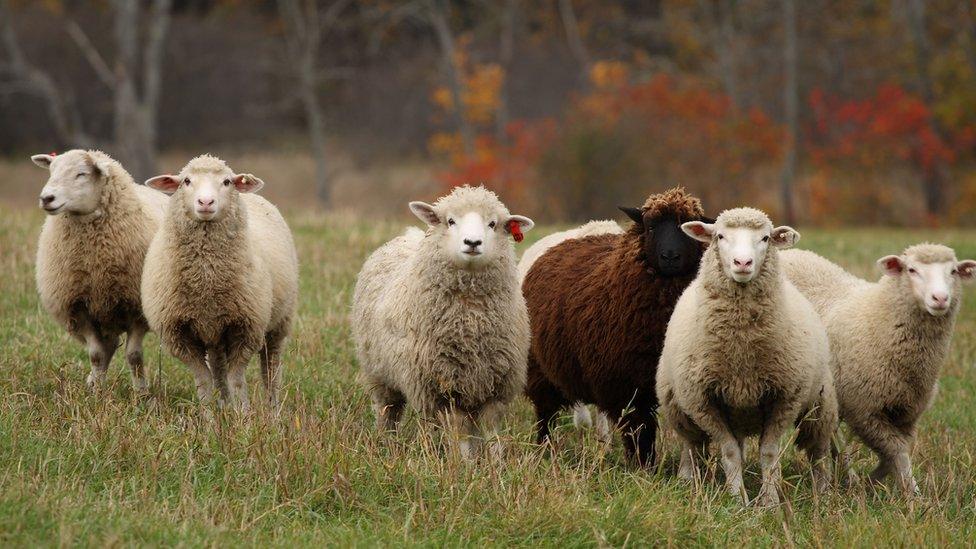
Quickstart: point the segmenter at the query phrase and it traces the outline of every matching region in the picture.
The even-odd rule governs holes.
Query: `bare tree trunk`
[[[583,90],[588,89],[590,84],[591,61],[587,50],[581,36],[577,19],[572,4],[572,0],[559,0],[558,5],[561,18],[566,35],[568,44],[573,55],[576,59],[580,68],[580,85]]]
[[[461,78],[456,62],[456,50],[453,36],[449,24],[449,6],[445,0],[428,0],[428,9],[430,16],[430,21],[438,40],[440,47],[454,107],[454,115],[456,128],[461,135],[463,147],[466,155],[470,157],[474,155],[474,133],[464,114],[464,109]]]
[[[141,47],[138,33],[141,17],[141,3],[137,0],[114,0],[115,14],[114,28],[116,44],[116,52],[114,74],[114,127],[115,155],[133,176],[136,181],[144,180],[156,174],[158,104],[162,78],[162,63],[163,49],[170,20],[171,0],[154,0],[151,7],[151,15],[145,44]],[[141,48],[142,71],[139,70]]]
[[[787,131],[786,148],[781,176],[781,188],[782,214],[786,224],[791,225],[795,224],[794,195],[794,186],[797,163],[798,125],[798,87],[797,70],[798,58],[796,9],[795,0],[782,0],[784,41],[784,86],[783,90],[784,114]]]
[[[736,34],[734,16],[736,0],[722,0],[718,6],[720,33],[719,45],[717,49],[721,75],[726,92],[735,107],[740,108],[742,104],[737,76],[736,41]]]
[[[930,69],[932,57],[927,28],[925,0],[907,0],[907,16],[913,43],[916,68],[920,88],[923,98],[930,110],[929,124],[932,131],[943,140],[945,135],[944,130],[931,112],[935,103],[935,93]],[[936,158],[931,166],[923,166],[923,192],[929,221],[934,221],[944,211],[945,203],[946,165],[940,160]]]
[[[496,117],[496,138],[499,143],[507,143],[507,128],[510,116],[509,105],[509,90],[511,66],[514,49],[515,22],[518,0],[506,0],[501,23],[499,60],[503,75],[503,81],[501,85],[499,96],[499,105]]]
[[[350,4],[352,0],[336,0],[322,13],[317,0],[278,0],[279,13],[286,26],[285,38],[290,56],[294,62],[299,84],[299,96],[304,112],[312,156],[315,163],[315,184],[317,197],[322,207],[328,207],[332,200],[332,177],[326,147],[327,136],[325,116],[319,100],[319,74],[318,63],[322,36],[336,23],[341,12]]]
[[[8,73],[21,83],[22,89],[43,98],[48,116],[52,123],[61,145],[82,148],[90,148],[95,146],[95,139],[84,131],[80,115],[68,90],[56,83],[47,72],[29,63],[20,48],[20,43],[12,24],[12,19],[7,0],[0,0],[0,32],[9,60],[0,66],[0,72]]]

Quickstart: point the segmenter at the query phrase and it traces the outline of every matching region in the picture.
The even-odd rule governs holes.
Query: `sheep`
[[[519,278],[521,284],[524,280],[526,275],[535,261],[552,247],[568,239],[576,239],[599,234],[621,234],[625,231],[618,223],[612,220],[593,220],[579,227],[550,234],[537,241],[524,251],[518,264]],[[581,403],[576,403],[573,407],[573,423],[578,427],[589,428],[594,426],[593,419],[587,406]],[[598,438],[605,443],[609,443],[611,437],[609,420],[605,413],[597,412],[595,430]]]
[[[34,163],[50,171],[50,176],[39,197],[39,205],[48,215],[40,235],[36,260],[36,282],[42,305],[73,337],[86,344],[90,361],[90,371],[85,384],[93,390],[101,386],[122,333],[126,334],[125,353],[134,390],[141,393],[148,389],[143,364],[142,341],[149,327],[142,313],[140,290],[143,261],[151,240],[162,220],[166,197],[161,193],[136,184],[119,163],[100,151],[71,150],[60,155],[37,154],[31,157]]]
[[[363,382],[370,395],[379,431],[395,430],[407,403],[425,419],[439,420],[458,435],[457,446],[463,458],[474,459],[480,448],[481,425],[493,426],[499,412],[523,390],[529,341],[528,314],[518,284],[514,247],[508,236],[516,237],[534,227],[531,218],[511,214],[494,193],[482,187],[462,186],[432,204],[411,201],[410,210],[427,225],[426,233],[414,227],[380,247],[368,258],[358,276],[351,313],[351,326]]]
[[[296,310],[298,290],[297,256],[291,232],[278,210],[267,200],[255,194],[265,183],[253,174],[235,174],[223,160],[206,154],[190,160],[178,175],[159,175],[148,180],[145,184],[171,195],[166,216],[147,253],[142,282],[143,307],[150,325],[159,335],[165,349],[189,367],[195,379],[196,390],[207,417],[212,416],[207,405],[213,401],[215,384],[219,391],[221,404],[230,404],[243,413],[250,409],[244,371],[252,355],[260,351],[261,375],[270,407],[277,411],[281,373],[281,352]]]
[[[872,283],[856,277],[829,261],[809,251],[795,250],[782,254],[783,271],[792,282],[813,304],[826,326],[832,352],[831,365],[835,379],[841,419],[879,456],[879,464],[870,477],[878,483],[893,472],[900,487],[909,496],[919,491],[912,473],[910,454],[915,442],[917,421],[936,396],[939,370],[946,357],[961,299],[961,281],[970,281],[976,274],[976,260],[957,261],[953,249],[941,245],[920,244],[907,248],[902,254],[882,257],[877,263],[884,273],[880,281]]]
[[[663,417],[679,436],[683,446],[678,474],[683,479],[693,479],[697,472],[697,462],[711,441],[719,445],[729,491],[747,503],[742,477],[744,438],[758,434],[762,483],[758,502],[762,505],[778,505],[780,439],[793,423],[799,426],[797,445],[805,450],[813,466],[815,490],[822,491],[829,487],[830,473],[826,458],[837,423],[837,405],[829,363],[829,350],[826,331],[810,302],[780,273],[779,250],[794,245],[800,235],[789,226],[774,227],[764,212],[750,208],[737,208],[722,212],[715,223],[689,222],[681,226],[688,235],[710,245],[702,258],[698,276],[679,298],[669,324],[658,370],[657,391]]]
[[[685,287],[694,278],[704,246],[679,232],[680,222],[705,219],[700,201],[680,188],[649,196],[642,208],[620,208],[634,221],[623,234],[604,234],[563,241],[538,258],[528,272],[522,285],[530,313],[532,334],[526,393],[533,403],[537,418],[537,440],[541,445],[550,438],[550,424],[562,408],[578,402],[591,403],[621,427],[627,459],[641,466],[653,464],[657,401],[654,391],[655,370],[672,308]]]

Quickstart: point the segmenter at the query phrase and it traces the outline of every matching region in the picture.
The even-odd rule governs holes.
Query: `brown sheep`
[[[635,221],[623,234],[607,234],[568,240],[550,249],[535,262],[522,284],[529,311],[532,333],[526,394],[534,403],[538,421],[538,441],[542,443],[549,437],[549,425],[561,408],[577,402],[592,403],[621,426],[627,456],[641,465],[653,464],[656,418],[655,374],[669,317],[682,291],[695,278],[703,250],[708,245],[692,240],[679,229],[682,222],[706,220],[699,200],[678,187],[649,197],[642,208],[620,208]]]

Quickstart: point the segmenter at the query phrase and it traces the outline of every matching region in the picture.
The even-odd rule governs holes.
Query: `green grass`
[[[695,489],[673,479],[677,448],[673,436],[663,436],[663,466],[656,472],[635,471],[624,463],[618,441],[607,451],[589,434],[572,430],[566,418],[557,433],[558,454],[552,459],[531,444],[533,420],[528,403],[520,399],[509,415],[504,434],[508,451],[502,463],[467,464],[442,448],[437,433],[411,416],[399,436],[377,436],[364,393],[356,383],[356,367],[346,319],[356,272],[370,251],[402,228],[396,225],[338,220],[311,214],[290,216],[302,260],[300,312],[286,356],[286,411],[278,422],[261,413],[249,418],[221,417],[215,426],[200,421],[189,371],[160,350],[154,335],[146,341],[146,358],[153,382],[151,399],[135,399],[120,356],[116,356],[106,390],[96,397],[83,390],[88,361],[82,348],[51,321],[38,305],[33,278],[33,258],[41,215],[0,210],[0,488],[0,545],[322,545],[614,546],[679,545],[966,545],[976,538],[976,412],[971,397],[976,391],[976,296],[966,299],[936,405],[923,419],[914,461],[923,496],[909,503],[892,494],[857,487],[814,498],[805,461],[790,448],[783,459],[787,506],[770,512],[739,506],[715,481]],[[976,233],[961,231],[804,231],[803,244],[864,275],[872,274],[874,259],[924,239],[953,245],[961,257],[976,257]],[[755,448],[748,454],[748,489],[757,494]],[[862,473],[873,466],[873,456],[860,447],[855,465]],[[261,392],[252,366],[251,393]],[[530,241],[546,231],[530,232]]]

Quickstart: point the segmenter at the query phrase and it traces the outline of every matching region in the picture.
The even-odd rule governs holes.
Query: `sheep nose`
[[[215,200],[214,198],[199,198],[198,197],[197,202],[200,206],[208,207],[206,206],[211,206],[214,204]]]
[[[675,262],[681,259],[681,254],[677,252],[673,251],[665,251],[660,254],[661,259],[666,262]]]
[[[948,303],[949,297],[947,293],[943,292],[937,292],[932,294],[931,298],[936,304],[944,306]]]
[[[753,264],[753,260],[752,259],[742,260],[738,259],[734,259],[733,261],[735,266],[740,267],[748,267],[752,265]]]
[[[41,205],[43,206],[47,206],[51,204],[55,199],[55,197],[52,193],[48,195],[44,195],[40,196]]]
[[[466,245],[473,248],[481,245],[482,244],[482,240],[476,240],[464,239],[463,242]]]

